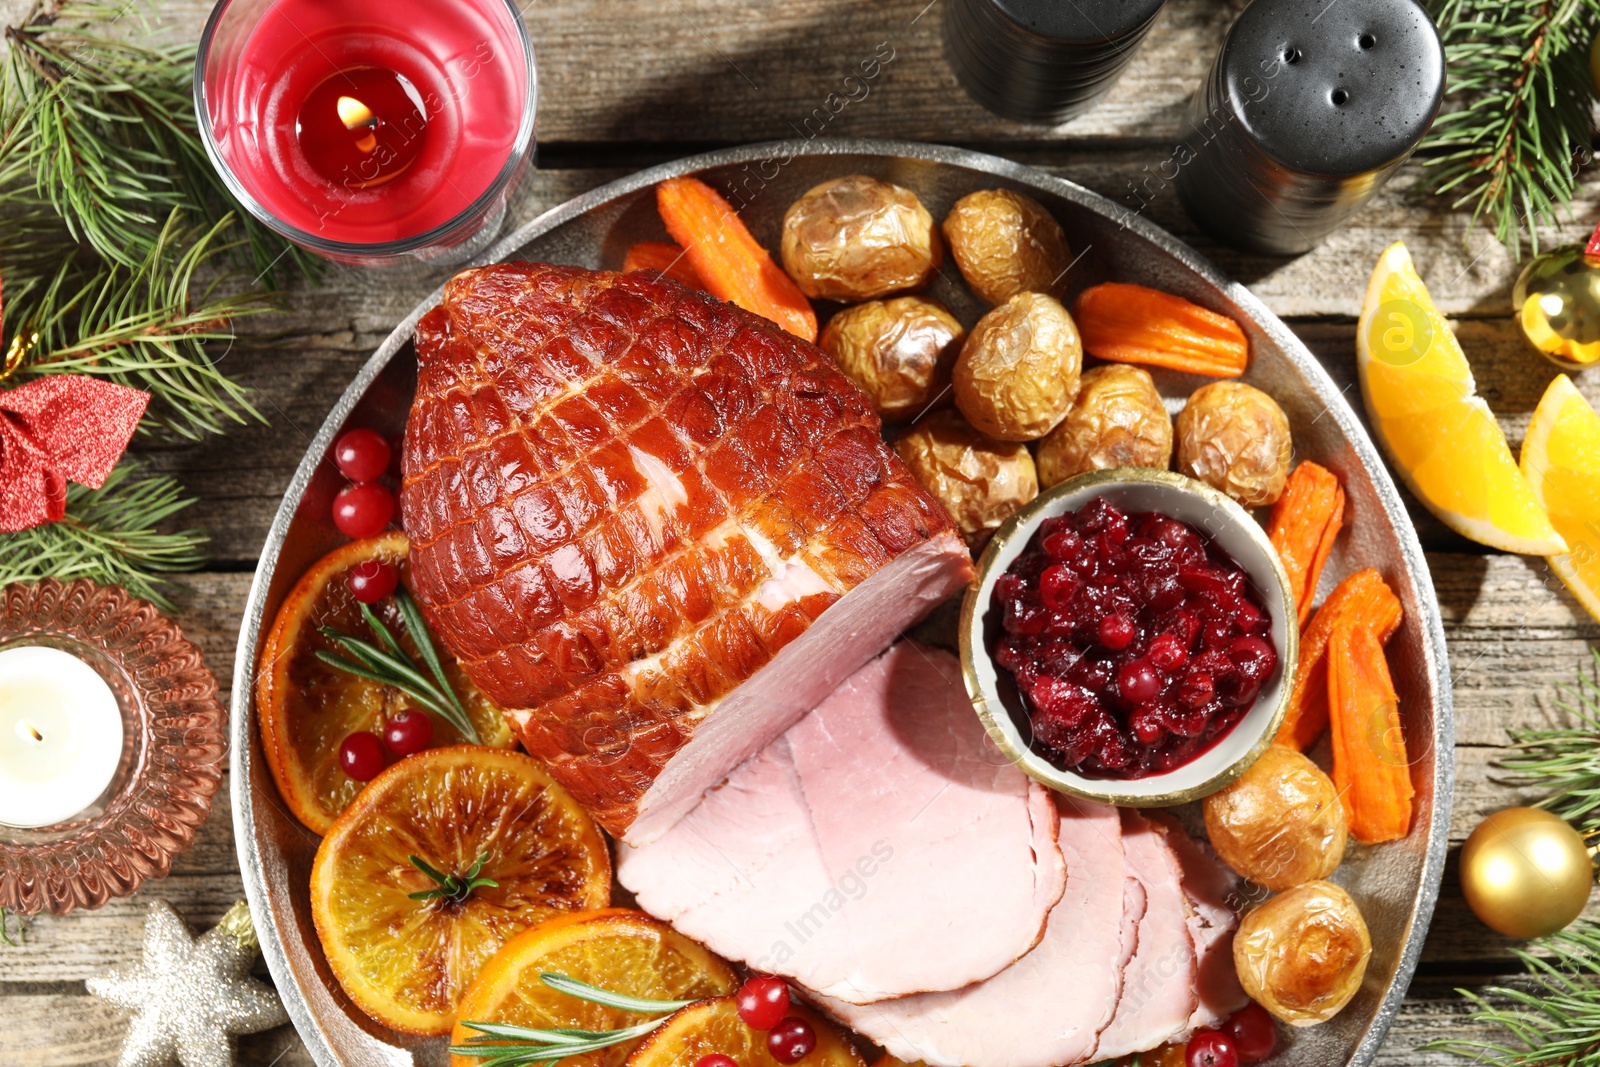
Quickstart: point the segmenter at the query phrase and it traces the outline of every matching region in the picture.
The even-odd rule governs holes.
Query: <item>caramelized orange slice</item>
[[[540,980],[541,971],[557,973],[617,993],[649,1000],[682,1000],[731,994],[739,984],[731,967],[702,946],[642,912],[625,909],[600,909],[552,918],[526,930],[511,940],[486,964],[457,1007],[459,1020],[500,1023],[540,1029],[571,1028],[600,1031],[619,1030],[646,1021],[650,1016],[605,1006],[555,991]],[[562,1067],[619,1067],[638,1042],[630,1042],[562,1060]],[[462,1045],[481,1034],[458,1021],[452,1035],[453,1045]],[[473,1067],[482,1060],[455,1055],[453,1067]]]
[[[767,1050],[767,1032],[754,1030],[739,1018],[735,997],[729,996],[700,1001],[678,1011],[659,1028],[647,1035],[627,1060],[627,1067],[692,1067],[705,1055],[719,1053],[731,1057],[738,1067],[785,1067]],[[815,1013],[798,1005],[791,1005],[790,1014],[804,1019],[814,1029],[817,1040],[814,1050],[798,1061],[796,1067],[865,1067],[865,1061],[839,1031]]]
[[[319,560],[286,596],[262,649],[257,675],[256,702],[266,759],[283,798],[292,813],[312,831],[323,835],[365,784],[345,775],[339,764],[339,748],[346,736],[358,731],[380,732],[386,719],[402,709],[424,710],[397,688],[338,670],[315,656],[319,650],[343,655],[336,643],[319,632],[324,626],[369,640],[373,638],[347,585],[350,569],[372,558],[397,566],[403,583],[409,584],[408,541],[403,533],[392,532],[343,545]],[[507,748],[515,742],[501,710],[475,688],[448,654],[442,654],[444,669],[485,744]],[[391,597],[374,609],[412,657],[416,653]],[[465,740],[447,721],[429,712],[437,745],[446,746]]]
[[[590,817],[535,759],[519,753],[465,745],[425,751],[392,765],[369,783],[336,821],[316,853],[310,888],[313,921],[332,972],[351,999],[375,1019],[400,1031],[429,1035],[448,1033],[455,1021],[457,1003],[487,961],[518,933],[557,914],[601,907],[610,901],[611,865],[605,839]],[[428,874],[424,865],[452,884],[453,891]]]

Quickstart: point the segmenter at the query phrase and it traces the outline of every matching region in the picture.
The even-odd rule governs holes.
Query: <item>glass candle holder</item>
[[[45,910],[60,915],[132,893],[147,878],[167,875],[173,857],[190,846],[220,784],[226,751],[224,710],[218,698],[216,680],[176,624],[124,590],[87,581],[43,581],[0,588],[0,657],[14,652],[0,686],[0,719],[8,732],[0,744],[12,790],[6,801],[30,824],[27,789],[35,789],[40,817],[55,819],[47,825],[0,825],[0,906],[26,915]],[[53,703],[14,688],[38,683],[28,656],[75,665],[71,670],[96,677],[50,679],[84,698],[77,722]],[[58,818],[46,808],[69,793],[86,806]],[[120,736],[102,767],[102,737],[87,733],[97,729],[114,735],[120,725]],[[18,766],[32,746],[39,746],[38,767]],[[93,780],[85,790],[70,778],[78,769]],[[50,796],[52,779],[63,788]],[[77,730],[79,738],[55,736]]]
[[[489,245],[504,218],[508,196],[530,162],[534,141],[536,82],[533,49],[520,13],[506,0],[220,0],[205,25],[193,82],[198,125],[208,153],[230,191],[252,214],[283,237],[332,260],[359,265],[385,265],[409,259],[462,262]]]

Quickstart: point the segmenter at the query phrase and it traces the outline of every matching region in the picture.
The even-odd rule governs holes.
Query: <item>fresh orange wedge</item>
[[[1465,356],[1421,280],[1403,243],[1395,242],[1381,256],[1370,280],[1357,329],[1357,355],[1363,398],[1376,436],[1409,489],[1446,525],[1472,540],[1506,551],[1542,555],[1565,552],[1566,546],[1519,470],[1493,413],[1479,396]]]
[[[735,997],[728,996],[699,1001],[676,1012],[662,1026],[645,1037],[626,1062],[628,1067],[692,1067],[705,1055],[719,1053],[731,1057],[738,1067],[785,1067],[767,1050],[767,1032],[752,1029],[739,1018]],[[797,1067],[865,1067],[865,1061],[837,1029],[806,1008],[792,1004],[790,1014],[802,1018],[812,1026],[818,1039],[814,1050],[797,1062]]]
[[[310,888],[313,921],[332,972],[351,999],[372,1017],[399,1031],[429,1035],[448,1033],[455,1021],[457,1003],[487,961],[517,934],[554,915],[602,907],[610,901],[611,867],[606,841],[591,818],[536,760],[521,753],[464,745],[425,751],[394,764],[370,782],[338,818],[316,852]],[[454,893],[421,869],[424,863],[455,883]],[[490,881],[462,892],[471,879]]]
[[[312,831],[323,835],[365,784],[344,774],[337,755],[344,738],[356,731],[380,732],[386,719],[404,708],[422,710],[401,690],[338,670],[315,657],[318,650],[342,654],[337,644],[318,631],[325,626],[369,640],[374,640],[347,585],[350,569],[373,558],[398,566],[402,582],[408,583],[408,541],[403,533],[395,532],[348,543],[320,559],[298,582],[283,601],[262,650],[257,673],[256,704],[267,762],[288,809]],[[485,744],[505,748],[515,742],[501,710],[471,685],[455,662],[441,649],[445,671]],[[376,613],[414,658],[415,653],[392,597],[376,607]],[[441,717],[430,713],[436,745],[461,743],[462,735]]]
[[[599,1005],[554,990],[540,980],[541,971],[557,973],[617,993],[652,1000],[684,1000],[733,994],[739,983],[732,968],[701,945],[674,931],[670,926],[643,913],[626,909],[600,909],[552,918],[518,934],[488,961],[457,1007],[459,1020],[501,1023],[541,1029],[568,1028],[605,1031],[621,1029],[646,1021],[650,1016]],[[562,1067],[619,1067],[638,1042],[630,1042],[562,1060]],[[458,1021],[450,1039],[455,1046],[482,1035]],[[453,1067],[473,1067],[481,1060],[455,1055]]]
[[[1567,543],[1570,552],[1549,557],[1550,564],[1583,606],[1595,619],[1600,620],[1600,417],[1565,374],[1555,377],[1536,409],[1521,451],[1521,468],[1541,503],[1545,506],[1555,527]]]

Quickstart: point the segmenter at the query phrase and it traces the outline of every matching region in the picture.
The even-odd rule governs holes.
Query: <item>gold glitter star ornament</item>
[[[151,904],[145,924],[142,961],[137,967],[113,971],[86,983],[90,993],[133,1014],[118,1067],[164,1067],[175,1062],[184,1067],[229,1067],[233,1062],[230,1036],[256,1032],[286,1023],[287,1016],[274,990],[248,975],[258,952],[258,943],[246,903],[237,902],[218,925],[196,939],[172,907],[159,899]]]

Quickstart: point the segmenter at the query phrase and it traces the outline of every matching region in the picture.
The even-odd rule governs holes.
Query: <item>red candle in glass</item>
[[[427,254],[466,242],[503,214],[505,196],[524,168],[532,146],[534,83],[531,47],[517,9],[501,0],[221,0],[207,26],[196,76],[196,103],[208,148],[234,194],[263,221],[296,242],[337,259],[364,262]]]

